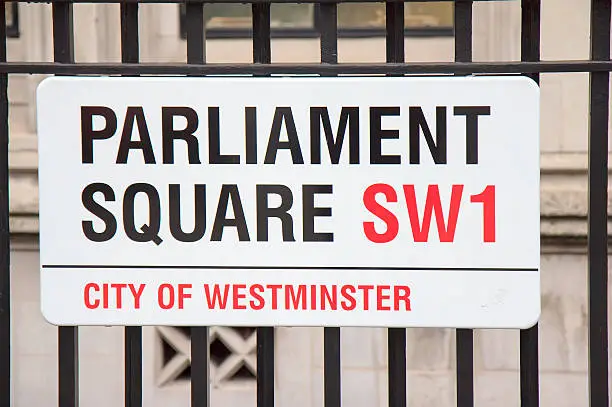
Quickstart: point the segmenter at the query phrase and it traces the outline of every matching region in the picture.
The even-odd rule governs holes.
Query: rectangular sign
[[[384,326],[395,327],[524,328],[534,325],[540,315],[539,87],[526,77],[377,77],[311,78],[54,77],[43,80],[37,91],[40,200],[40,248],[42,313],[51,324],[66,325]]]

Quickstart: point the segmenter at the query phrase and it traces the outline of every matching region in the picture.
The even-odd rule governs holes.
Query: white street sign
[[[40,245],[42,312],[49,322],[60,325],[183,325],[456,327],[461,328],[526,328],[535,324],[540,315],[539,87],[526,77],[183,78],[53,77],[43,81],[37,91],[40,192]]]

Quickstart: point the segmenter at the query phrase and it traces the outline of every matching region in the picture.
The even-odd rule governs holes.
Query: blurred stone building
[[[542,278],[542,315],[540,329],[541,406],[574,407],[587,406],[586,252],[588,96],[588,74],[542,74],[541,146]],[[57,405],[57,329],[44,321],[39,307],[37,155],[35,89],[42,76],[11,75],[9,83],[10,113],[10,197],[12,241],[13,377],[15,407],[52,406]],[[305,407],[322,406],[323,337],[321,328],[282,328],[276,330],[276,385],[278,406]],[[411,329],[407,333],[409,406],[440,407],[455,405],[455,343],[453,330]],[[144,405],[153,407],[189,405],[189,330],[168,327],[144,327]],[[354,407],[384,406],[387,402],[386,333],[384,329],[342,329],[342,381],[343,405]],[[255,406],[255,329],[222,327],[211,329],[212,406]],[[123,332],[122,328],[80,327],[80,367],[81,405],[85,407],[123,405]],[[518,332],[482,330],[475,333],[476,402],[479,407],[519,405]],[[589,0],[542,0],[542,60],[587,59],[589,54]],[[407,61],[453,61],[453,6],[451,3],[406,3],[405,53]],[[520,1],[476,3],[474,10],[474,61],[507,61],[520,59]],[[272,62],[318,62],[320,57],[316,7],[306,4],[272,5]],[[339,6],[339,62],[385,62],[384,4],[356,4]],[[81,4],[74,6],[75,54],[77,62],[120,62],[119,5]],[[206,58],[208,62],[252,62],[249,5],[206,4]],[[187,59],[181,4],[149,4],[140,6],[140,57],[143,62],[181,62]],[[8,53],[10,61],[52,61],[51,6],[44,4],[6,3],[9,28]]]

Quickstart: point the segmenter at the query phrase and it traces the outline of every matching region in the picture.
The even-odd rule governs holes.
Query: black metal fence
[[[588,320],[589,406],[609,406],[608,380],[607,271],[607,191],[609,95],[611,0],[591,0],[591,40],[590,61],[540,61],[540,0],[522,0],[521,62],[472,63],[472,0],[455,0],[455,63],[404,63],[404,3],[396,0],[386,2],[386,64],[337,64],[337,0],[300,0],[318,4],[320,16],[321,64],[271,64],[270,0],[213,0],[226,3],[251,2],[253,19],[253,64],[205,64],[203,0],[29,0],[35,2],[52,2],[54,63],[7,62],[5,7],[0,8],[0,407],[11,407],[11,351],[9,247],[8,154],[8,74],[54,74],[58,75],[107,74],[133,75],[152,74],[195,75],[218,74],[318,74],[322,75],[359,74],[403,75],[410,74],[526,74],[538,81],[542,72],[588,72],[590,77],[588,232]],[[120,3],[122,64],[74,63],[73,46],[72,3]],[[151,3],[186,3],[187,64],[139,64],[139,3]],[[59,347],[59,407],[78,406],[78,327],[59,327],[58,331]],[[520,333],[520,406],[539,406],[538,325]],[[389,406],[406,407],[406,329],[388,329],[388,362]],[[125,406],[138,407],[142,405],[142,333],[140,327],[125,327]],[[274,329],[265,327],[257,329],[257,407],[274,407]],[[191,405],[208,406],[209,395],[208,378],[208,329],[204,327],[192,328],[192,348],[191,381]],[[324,328],[324,406],[337,407],[341,405],[340,328]],[[459,328],[456,332],[457,368],[457,406],[464,407],[474,406],[473,331]]]

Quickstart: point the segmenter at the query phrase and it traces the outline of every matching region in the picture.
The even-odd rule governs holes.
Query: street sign
[[[526,77],[368,77],[314,78],[53,77],[44,80],[37,90],[40,200],[40,248],[42,313],[51,324],[64,325],[385,326],[390,327],[522,328],[533,326],[540,315],[539,116],[539,87]]]

